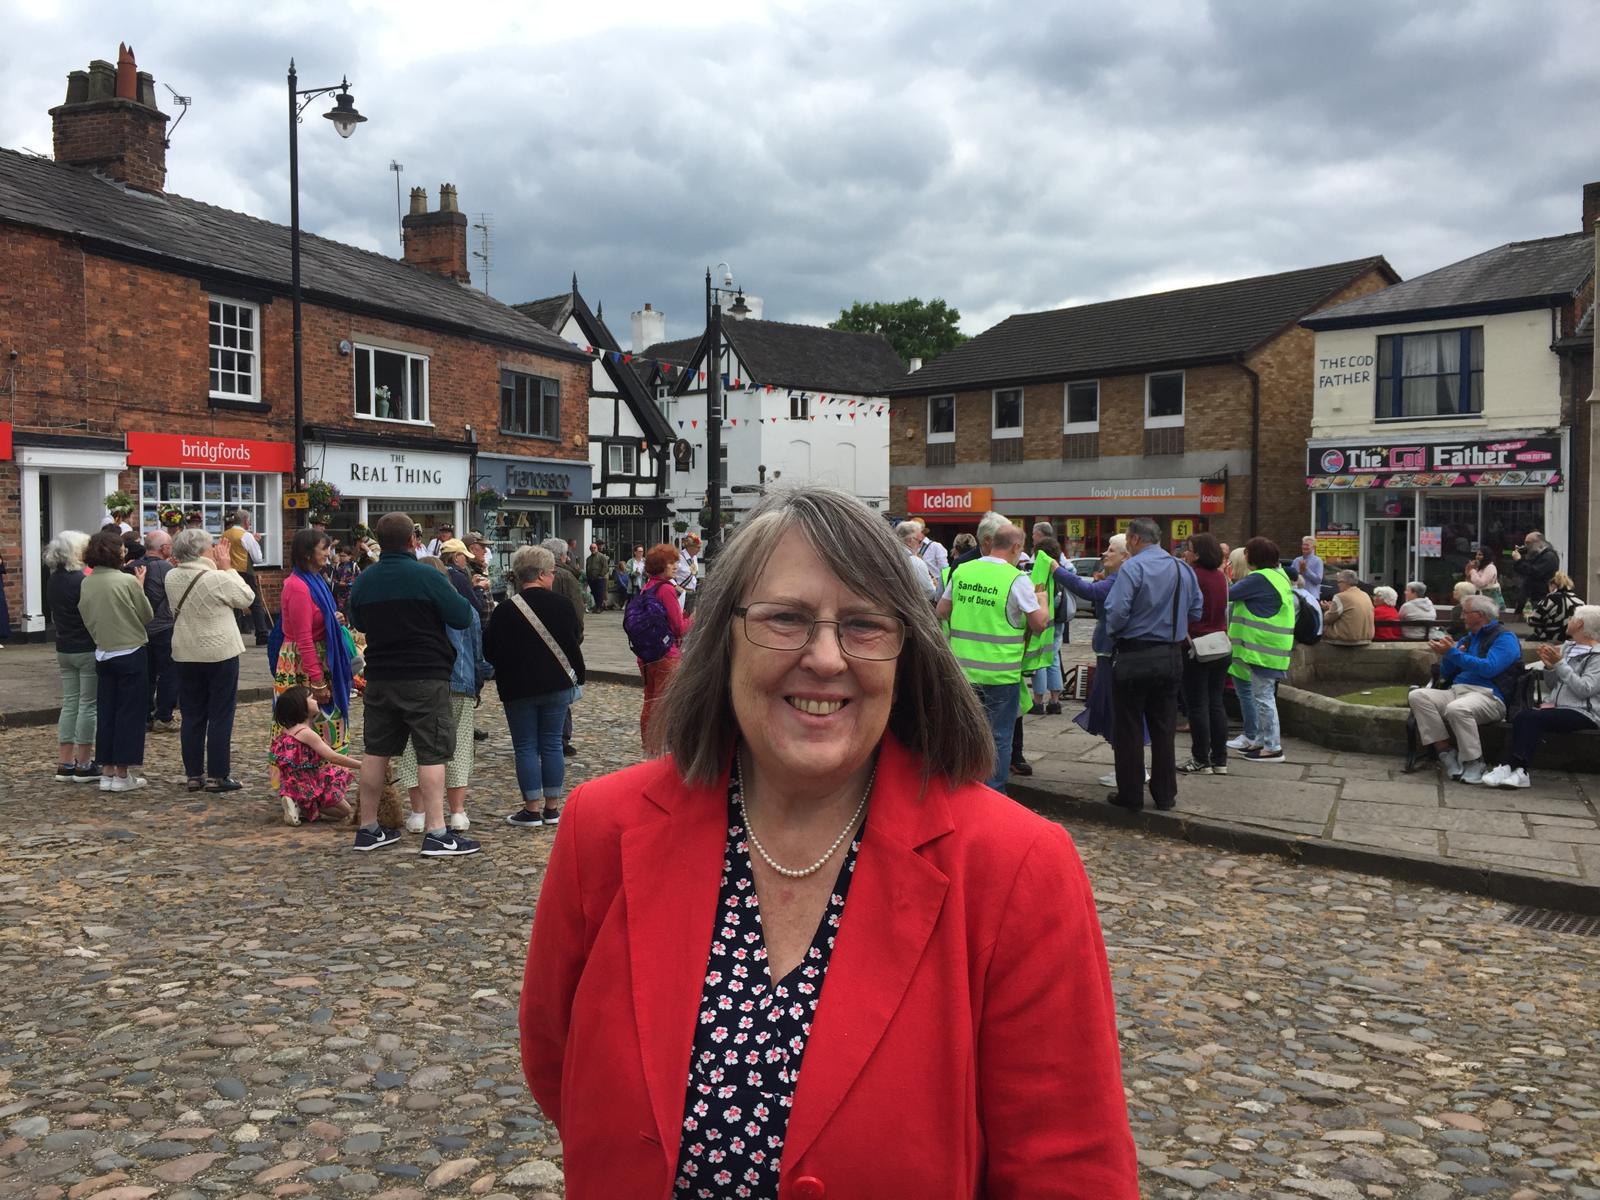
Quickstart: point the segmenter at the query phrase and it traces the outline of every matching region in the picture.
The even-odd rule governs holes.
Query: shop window
[[[955,396],[931,396],[928,401],[928,420],[927,439],[929,443],[953,442],[955,435]]]
[[[501,374],[501,410],[500,427],[503,432],[550,439],[559,437],[560,394],[558,380],[503,370]]]
[[[790,393],[790,420],[804,420],[809,418],[810,412],[810,396],[806,394],[798,394]]]
[[[1375,415],[1378,420],[1412,420],[1482,414],[1483,406],[1483,332],[1481,326],[1463,329],[1390,335],[1378,338],[1378,375]]]
[[[608,473],[613,476],[634,476],[637,472],[637,447],[632,444],[613,444],[608,447]]]
[[[1184,423],[1185,411],[1185,374],[1181,371],[1152,374],[1146,376],[1145,402],[1145,429],[1181,427]]]
[[[993,392],[992,407],[992,436],[997,439],[1022,437],[1023,415],[1023,394],[1021,389],[999,389]]]
[[[212,398],[251,401],[260,400],[258,340],[259,310],[253,303],[212,297],[209,302],[209,387]]]
[[[354,348],[355,368],[355,414],[361,417],[421,424],[429,423],[428,384],[428,357],[401,351],[359,345]]]
[[[251,516],[251,527],[262,547],[267,563],[276,563],[280,555],[281,531],[279,523],[278,476],[269,474],[220,472],[192,469],[146,470],[140,472],[141,526],[146,533],[159,528],[160,507],[170,505],[201,514],[203,527],[215,535],[220,535],[229,524],[228,518],[234,511],[243,510]]]
[[[1064,403],[1064,421],[1063,432],[1067,434],[1091,434],[1099,432],[1099,381],[1072,382],[1066,385]]]

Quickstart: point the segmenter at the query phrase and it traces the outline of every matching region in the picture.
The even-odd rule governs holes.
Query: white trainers
[[[1512,768],[1507,776],[1498,786],[1506,788],[1527,788],[1531,786],[1531,780],[1525,768]]]
[[[110,790],[117,793],[136,791],[148,786],[148,780],[143,777],[130,775],[123,777],[113,777]]]
[[[1098,783],[1103,787],[1114,789],[1117,785],[1115,772],[1099,777]],[[1149,769],[1147,767],[1144,774],[1145,783],[1149,783],[1151,776]]]
[[[415,834],[425,833],[425,814],[420,812],[412,812],[407,815],[405,822],[405,828],[408,833]]]
[[[1513,769],[1509,764],[1502,764],[1495,767],[1484,775],[1481,781],[1483,785],[1493,787],[1503,786]]]
[[[1258,748],[1260,744],[1251,740],[1244,735],[1241,734],[1229,740],[1225,743],[1230,750],[1241,751]]]
[[[449,814],[447,825],[450,830],[458,832],[467,832],[470,828],[470,820],[463,810],[462,812]]]
[[[303,822],[296,802],[288,796],[280,796],[284,824],[291,826],[298,826]]]
[[[1462,764],[1462,773],[1460,781],[1464,784],[1475,785],[1481,784],[1484,780],[1486,763],[1482,758],[1472,760]]]
[[[103,792],[109,792],[114,790],[114,776],[101,775],[99,781],[99,790]]]
[[[1439,762],[1449,779],[1461,779],[1463,772],[1463,768],[1456,750],[1452,748],[1439,751]]]

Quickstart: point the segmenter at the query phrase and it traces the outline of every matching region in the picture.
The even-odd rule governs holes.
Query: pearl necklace
[[[742,781],[742,772],[737,754],[734,766],[734,777],[737,788],[737,797],[747,840],[769,867],[786,878],[799,879],[808,877],[819,871],[831,858],[859,820],[870,797],[875,779],[876,764],[871,773],[864,792],[856,809],[840,834],[822,855],[810,866],[800,869],[787,868],[778,863],[760,843],[751,825],[744,800],[745,788]]]

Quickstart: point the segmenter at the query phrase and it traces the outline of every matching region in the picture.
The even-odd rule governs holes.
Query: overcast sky
[[[404,164],[403,188],[456,183],[464,211],[493,214],[491,294],[511,302],[565,291],[572,272],[626,346],[630,311],[649,301],[667,313],[669,338],[698,333],[705,266],[725,259],[773,319],[825,322],[855,299],[946,298],[974,334],[1010,314],[1383,253],[1406,278],[1503,242],[1576,230],[1582,183],[1600,178],[1600,5],[1591,0],[1347,0],[1136,4],[883,0],[872,4],[603,0],[586,4],[185,0],[22,0],[6,7],[10,54],[0,80],[0,145],[50,151],[48,108],[63,101],[66,73],[129,42],[176,119],[167,85],[194,99],[168,154],[169,190],[281,222],[288,215],[285,68],[293,55],[305,87],[337,82],[344,73],[367,124],[341,142],[314,103],[301,129],[302,217],[306,230],[397,254],[393,159]]]

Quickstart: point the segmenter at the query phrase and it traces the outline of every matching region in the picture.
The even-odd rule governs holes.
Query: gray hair
[[[173,540],[172,551],[174,561],[180,563],[195,560],[208,551],[213,543],[212,535],[203,528],[190,528],[182,530]]]
[[[1353,587],[1359,585],[1359,576],[1355,570],[1344,569],[1337,572],[1335,578],[1337,582],[1343,583]]]
[[[1109,549],[1114,549],[1123,554],[1126,554],[1126,535],[1123,533],[1117,533],[1110,536],[1107,543]]]
[[[1161,542],[1161,532],[1160,527],[1155,521],[1148,518],[1137,518],[1131,522],[1126,532],[1129,536],[1136,537],[1143,543],[1147,545],[1159,546]]]
[[[147,554],[155,554],[162,546],[170,543],[171,537],[165,530],[157,529],[146,534],[143,539],[143,545]]]
[[[78,571],[84,567],[83,559],[89,540],[89,534],[76,530],[66,530],[55,536],[46,547],[42,560],[44,566],[50,570]]]
[[[1033,536],[1041,536],[1044,538],[1054,538],[1055,532],[1052,523],[1044,521],[1034,523],[1032,530]]]
[[[247,526],[251,519],[251,515],[247,510],[239,509],[231,513],[229,519],[230,526]]]
[[[1011,524],[1008,518],[997,512],[990,511],[984,514],[978,524],[976,532],[977,543],[980,550],[993,540],[995,534],[1000,528]]]
[[[1572,612],[1572,618],[1580,622],[1582,630],[1584,636],[1600,642],[1600,605],[1580,605]]]
[[[922,527],[919,521],[912,519],[897,523],[894,532],[902,542],[912,536],[922,537]]]
[[[1373,589],[1373,598],[1379,603],[1394,606],[1398,600],[1397,594],[1393,588],[1386,586],[1378,586]]]
[[[549,543],[556,542],[564,547],[565,543],[558,539],[547,539],[545,543],[540,545],[528,545],[521,547],[513,553],[510,563],[511,573],[518,584],[530,583],[541,573],[554,570],[556,563],[556,556]]]
[[[569,554],[569,546],[565,540],[557,537],[551,537],[544,540],[541,544],[543,548],[551,553],[555,562],[561,562],[566,560]]]
[[[1454,583],[1452,590],[1452,597],[1458,604],[1463,598],[1478,594],[1478,588],[1469,581],[1464,580]]]
[[[985,779],[992,766],[995,746],[985,716],[941,634],[931,605],[909,572],[897,567],[903,555],[883,519],[852,494],[837,488],[809,485],[773,490],[760,499],[728,539],[718,557],[718,568],[701,586],[694,624],[684,642],[681,661],[660,703],[660,730],[682,778],[689,783],[714,783],[725,776],[739,734],[731,697],[732,640],[744,630],[733,610],[746,599],[785,533],[799,532],[847,591],[872,599],[905,622],[906,641],[898,659],[888,729],[922,765],[925,779],[939,775],[953,785]]]
[[[1499,607],[1494,600],[1483,594],[1474,594],[1463,598],[1459,604],[1463,612],[1473,611],[1481,613],[1492,620],[1499,617]]]
[[[1405,589],[1408,595],[1414,595],[1420,598],[1426,595],[1427,591],[1426,585],[1420,581],[1410,581],[1405,585]]]

